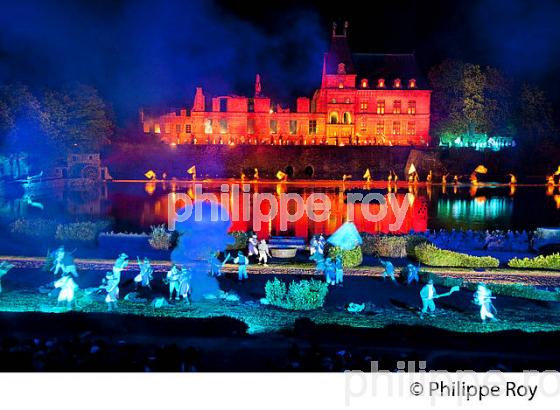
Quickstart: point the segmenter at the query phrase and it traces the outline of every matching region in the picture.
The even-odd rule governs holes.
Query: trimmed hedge
[[[540,255],[533,258],[522,258],[524,259],[514,258],[508,262],[508,266],[515,268],[530,268],[541,269],[560,270],[560,253],[555,253],[548,255]]]
[[[342,255],[342,263],[344,268],[351,268],[359,266],[363,262],[363,258],[362,247],[358,246],[352,250],[346,251],[338,247],[328,247],[328,257],[334,259],[339,255]]]
[[[485,268],[495,268],[499,267],[499,260],[489,256],[485,256],[481,257],[440,249],[433,245],[429,244],[421,244],[415,247],[415,253],[420,263],[430,266],[443,267]]]
[[[373,255],[381,257],[400,258],[408,257],[415,258],[414,248],[421,243],[429,243],[429,240],[423,236],[419,235],[394,235],[362,233],[362,249],[364,254],[369,255]]]
[[[247,246],[247,244],[249,237],[248,233],[241,231],[234,231],[227,234],[231,236],[232,236],[234,240],[234,244],[228,244],[226,248],[228,250],[244,250]]]

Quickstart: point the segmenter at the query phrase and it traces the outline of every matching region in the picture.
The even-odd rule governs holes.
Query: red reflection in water
[[[231,219],[233,209],[237,207],[239,216],[250,214],[249,220],[233,220],[229,231],[255,231],[260,238],[268,238],[272,236],[298,236],[306,238],[314,234],[322,233],[328,235],[332,234],[341,224],[350,219],[352,205],[346,204],[344,192],[322,192],[330,198],[331,208],[323,222],[311,220],[306,213],[299,217],[293,222],[288,222],[286,231],[281,229],[281,219],[279,213],[271,218],[266,216],[271,214],[271,204],[268,200],[260,202],[260,211],[263,216],[260,228],[253,226],[253,200],[244,200],[242,196],[237,196],[234,204],[234,196],[229,195],[229,204],[228,208]],[[390,226],[395,223],[396,219],[395,213],[391,206],[387,206],[387,212],[384,218],[377,222],[370,221],[366,216],[379,214],[381,205],[377,203],[364,205],[358,204],[353,205],[354,213],[353,221],[360,232],[377,233],[407,233],[412,230],[419,232],[427,230],[428,215],[426,197],[416,195],[409,197],[404,194],[396,194],[398,204],[402,207],[403,201],[409,201],[410,205],[407,210],[401,226],[395,231],[391,231]],[[144,204],[141,220],[144,222],[167,223],[168,195],[161,195],[149,208]],[[287,203],[288,213],[296,215],[296,204],[293,200]],[[313,190],[305,190],[299,193],[305,202],[313,192]],[[274,197],[278,199],[278,189]],[[263,190],[270,193],[272,190]],[[172,195],[170,200],[175,201]]]

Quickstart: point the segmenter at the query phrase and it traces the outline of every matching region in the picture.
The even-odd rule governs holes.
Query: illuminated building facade
[[[352,54],[348,45],[347,36],[348,23],[344,24],[342,32],[333,27],[330,50],[324,55],[321,86],[312,97],[297,97],[295,112],[276,103],[262,93],[260,75],[256,77],[254,97],[232,96],[215,97],[208,101],[201,88],[197,88],[192,107],[158,116],[150,116],[142,111],[140,120],[145,133],[155,135],[170,144],[231,144],[320,145],[393,145],[426,146],[430,141],[429,131],[430,121],[430,91],[417,65],[413,54]]]

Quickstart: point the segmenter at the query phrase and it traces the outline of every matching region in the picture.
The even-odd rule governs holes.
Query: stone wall
[[[194,145],[170,146],[165,144],[147,145],[112,145],[104,155],[104,164],[115,179],[145,179],[144,174],[149,169],[154,170],[159,178],[164,171],[169,179],[175,177],[179,179],[187,177],[186,170],[196,164],[198,177],[238,178],[242,171],[251,179],[254,168],[258,168],[261,178],[272,179],[279,169],[289,174],[292,178],[305,179],[341,179],[343,174],[352,174],[354,179],[360,179],[368,167],[374,179],[385,179],[389,170],[393,169],[403,179],[407,163],[414,162],[422,179],[431,168],[436,177],[445,171],[454,174],[469,174],[478,163],[485,163],[492,171],[492,164],[497,164],[495,172],[512,172],[502,163],[506,155],[501,153],[492,155],[464,150],[460,152],[444,151],[432,148],[420,149],[408,147],[310,146],[262,146],[240,145],[236,146],[206,145]]]

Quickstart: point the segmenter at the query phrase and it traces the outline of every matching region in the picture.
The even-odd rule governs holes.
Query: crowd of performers
[[[52,255],[51,270],[55,277],[54,288],[59,289],[57,300],[59,304],[72,308],[78,286],[75,281],[78,274],[71,252],[66,251],[63,247],[59,247]],[[260,264],[266,264],[270,255],[270,250],[265,240],[257,241],[256,236],[250,236],[248,244],[248,257],[240,250],[234,257],[228,252],[222,262],[219,258],[220,252],[213,253],[209,260],[209,275],[216,277],[223,276],[222,267],[231,260],[237,267],[237,274],[239,282],[248,280],[247,268],[251,257]],[[343,260],[339,253],[334,259],[325,255],[326,240],[323,235],[311,237],[310,244],[310,259],[315,262],[316,273],[325,277],[325,281],[332,286],[342,286],[344,275]],[[191,271],[188,267],[172,264],[168,272],[164,275],[163,280],[169,291],[168,300],[183,301],[190,305],[191,283]],[[129,267],[129,256],[122,252],[114,263],[111,271],[107,272],[100,286],[93,290],[105,293],[105,302],[109,311],[115,310],[120,296],[119,291],[122,271]],[[429,279],[419,292],[422,305],[420,317],[434,314],[436,307],[435,301],[440,298],[449,296],[458,291],[458,286],[452,287],[449,292],[438,294],[434,286],[433,280]],[[492,302],[494,298],[491,291],[481,282],[473,296],[473,301],[480,309],[480,318],[483,322],[496,320],[496,310]],[[154,270],[148,258],[136,258],[139,272],[133,279],[136,292],[140,294],[148,294],[152,291],[153,274]],[[403,282],[407,285],[420,282],[420,267],[409,263],[400,273],[406,278]],[[394,263],[379,259],[382,269],[382,278],[398,285]],[[14,266],[4,260],[0,265],[0,294],[2,290],[1,278]]]

